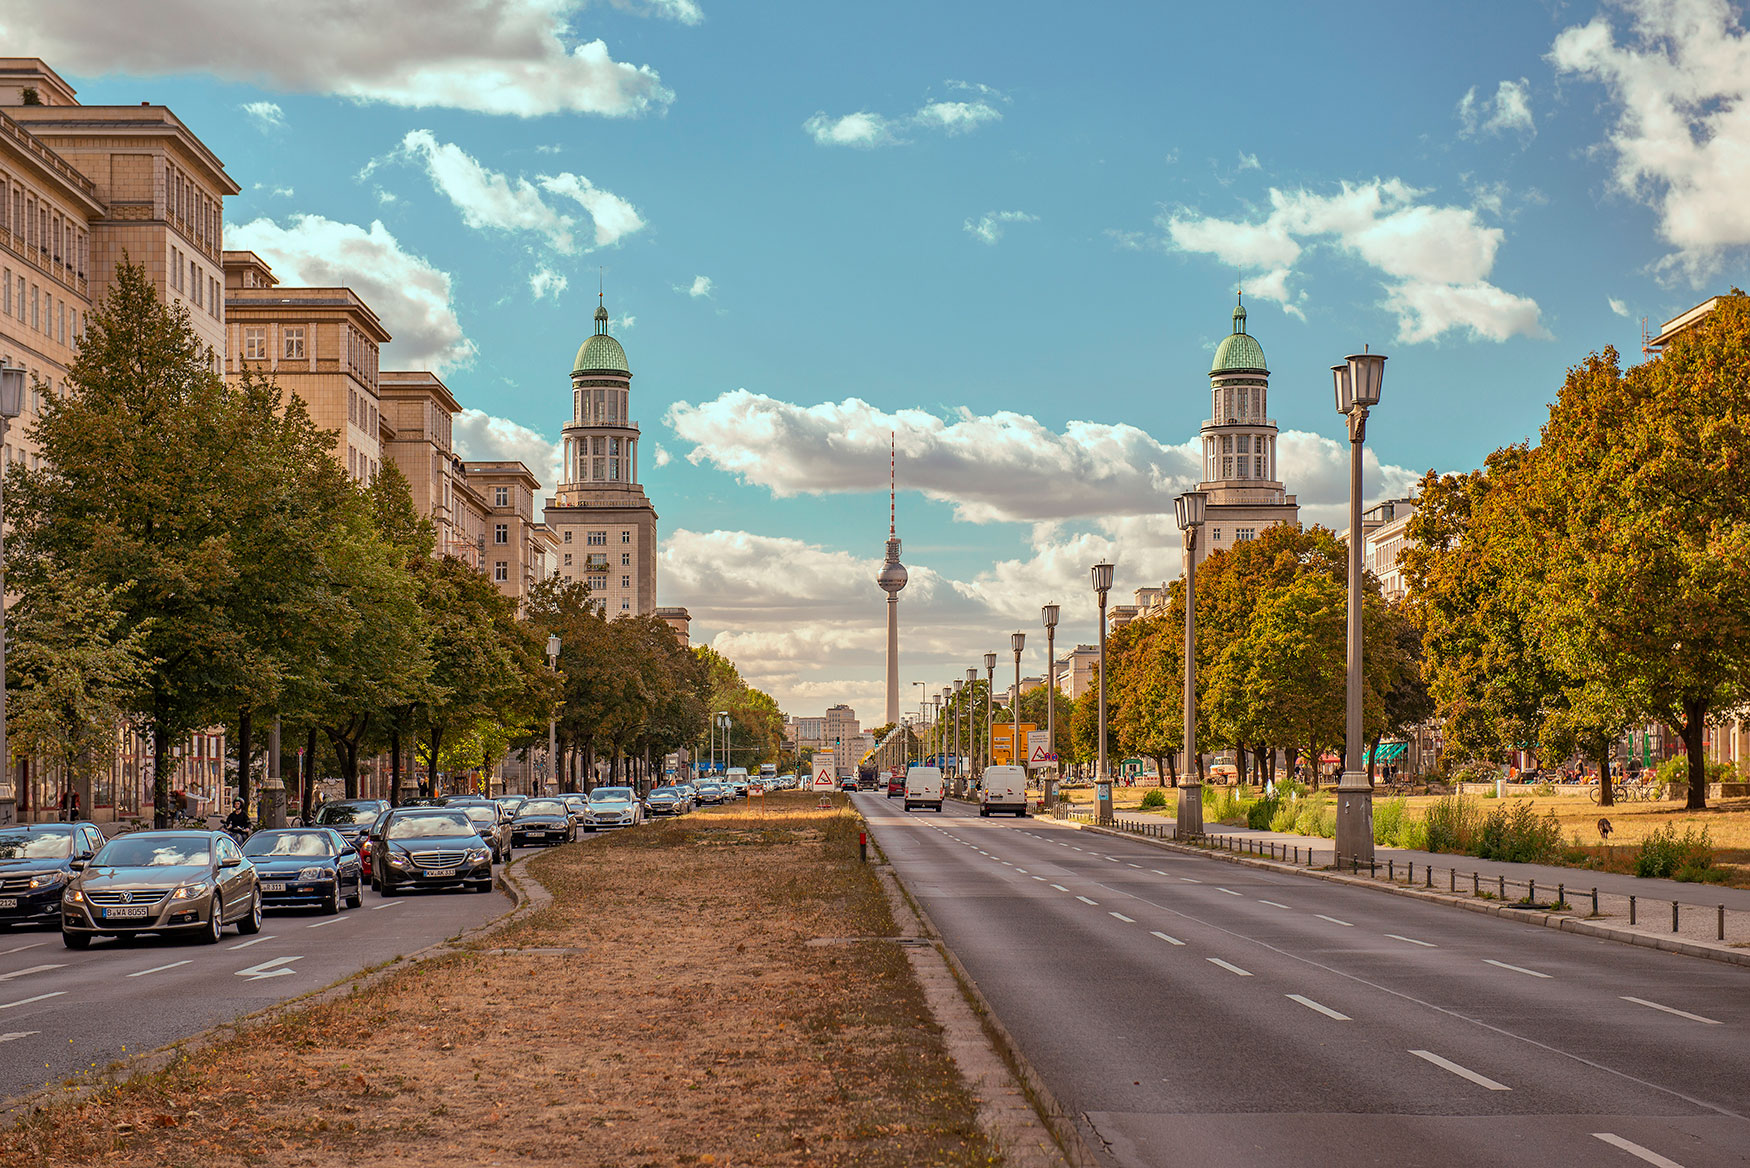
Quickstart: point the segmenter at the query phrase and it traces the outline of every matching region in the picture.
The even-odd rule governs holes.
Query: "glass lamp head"
[[[0,365],[0,414],[9,419],[18,417],[22,411],[23,395],[27,373],[25,366]]]
[[[1011,634],[1010,642],[1012,651],[1017,655],[1023,652],[1025,641],[1025,634],[1019,631]]]
[[[561,639],[555,634],[551,634],[547,641],[547,655],[551,658],[556,658],[560,655],[561,647]]]
[[[1207,493],[1199,491],[1188,491],[1175,498],[1175,509],[1178,526],[1182,530],[1190,530],[1200,526],[1205,522],[1206,513]]]
[[[1348,380],[1352,389],[1354,405],[1370,408],[1376,406],[1380,401],[1383,378],[1383,368],[1386,356],[1364,352],[1360,354],[1352,354],[1347,357]]]
[[[984,664],[987,671],[994,671],[997,657],[996,653],[992,652],[987,652],[984,656]]]
[[[1043,606],[1041,612],[1043,625],[1048,629],[1055,629],[1058,623],[1060,610],[1060,606],[1056,604],[1048,604]]]
[[[1095,591],[1103,597],[1109,591],[1112,586],[1114,574],[1114,565],[1107,562],[1101,562],[1092,567],[1092,584]]]
[[[1333,380],[1336,411],[1344,415],[1349,414],[1354,405],[1354,396],[1349,367],[1345,364],[1331,366]]]

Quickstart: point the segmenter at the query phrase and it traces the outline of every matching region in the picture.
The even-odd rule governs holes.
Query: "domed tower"
[[[1198,488],[1208,493],[1204,539],[1199,540],[1200,555],[1247,540],[1271,524],[1299,522],[1296,497],[1287,494],[1277,471],[1277,427],[1268,410],[1269,373],[1261,344],[1247,332],[1247,313],[1242,300],[1233,311],[1231,333],[1219,344],[1210,368],[1211,418],[1202,425],[1202,479]]]
[[[586,584],[607,616],[650,613],[655,610],[656,514],[640,483],[639,425],[629,417],[631,370],[623,347],[608,331],[610,318],[603,302],[594,313],[594,333],[578,348],[571,375],[572,417],[562,430],[561,482],[545,512],[559,549],[559,576]]]
[[[899,721],[899,706],[898,634],[897,613],[898,595],[908,583],[908,572],[900,561],[901,542],[896,533],[896,439],[890,439],[894,444],[890,449],[890,528],[884,563],[877,576],[878,586],[887,594],[886,723],[892,725]]]

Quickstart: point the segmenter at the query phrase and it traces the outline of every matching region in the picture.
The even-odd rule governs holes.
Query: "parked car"
[[[689,809],[687,797],[679,787],[657,787],[652,790],[646,801],[651,816],[661,815],[677,816],[685,813]]]
[[[575,839],[575,825],[566,804],[557,799],[537,799],[526,800],[519,808],[510,825],[510,846],[552,846]]]
[[[34,921],[59,924],[63,889],[75,876],[74,861],[87,861],[103,846],[104,838],[94,823],[81,822],[27,825],[9,825],[0,829],[0,926]]]
[[[942,774],[940,768],[927,766],[911,766],[907,773],[903,795],[905,811],[909,811],[916,807],[929,807],[941,813],[943,807],[944,793]]]
[[[998,812],[1024,817],[1028,816],[1027,775],[1024,768],[1016,765],[994,765],[986,768],[980,792],[980,816],[987,817]]]
[[[375,882],[384,897],[409,889],[469,886],[480,892],[490,892],[492,885],[491,850],[476,833],[472,821],[463,810],[447,808],[395,808],[373,827],[371,851]]]
[[[363,872],[357,849],[334,828],[312,827],[258,831],[248,838],[241,851],[256,867],[264,906],[319,906],[331,913],[340,912],[343,900],[347,907],[358,908],[362,902]]]
[[[374,821],[389,805],[386,800],[374,799],[350,799],[326,802],[319,807],[313,818],[312,826],[332,828],[337,831],[356,849]]]
[[[491,850],[493,863],[502,863],[512,847],[508,820],[503,812],[494,802],[464,804],[460,809],[468,816],[478,834],[487,844]]]
[[[643,805],[631,787],[598,787],[589,794],[587,815],[583,823],[585,832],[636,825],[643,820]]]
[[[217,943],[225,926],[234,923],[241,934],[260,932],[262,905],[256,870],[231,837],[220,831],[162,831],[135,832],[107,842],[89,861],[73,861],[77,874],[63,891],[61,928],[64,944],[70,949],[85,949],[95,936],[192,931],[205,943]]]

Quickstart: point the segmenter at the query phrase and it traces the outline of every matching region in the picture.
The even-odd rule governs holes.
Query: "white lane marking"
[[[1142,866],[1131,862],[1128,866],[1140,870]]]
[[[130,978],[144,976],[192,963],[190,959],[180,961],[124,975]]]
[[[1276,902],[1260,898],[1259,903],[1283,909],[1288,909],[1290,906]]]
[[[1218,958],[1212,957],[1206,959],[1211,963],[1228,970],[1239,976],[1245,977],[1249,977],[1253,976],[1250,972],[1230,963]]]
[[[301,959],[301,955],[271,959],[248,968],[236,971],[234,975],[248,977],[251,981],[294,974],[298,971],[288,968],[276,968]]]
[[[1592,1133],[1595,1138],[1626,1152],[1657,1168],[1683,1168],[1679,1163],[1613,1133]]]
[[[1032,875],[1031,878],[1037,881],[1044,882],[1044,878],[1036,875]]]
[[[1116,857],[1108,856],[1103,858],[1106,858],[1110,862],[1118,863],[1123,862]]]
[[[306,926],[308,928],[315,928],[324,927],[328,925],[345,922],[348,918],[337,916],[329,919],[311,924]]]
[[[1180,881],[1196,884],[1201,884],[1202,881],[1190,878],[1180,877]]]
[[[1242,896],[1243,894],[1226,888],[1217,886],[1217,890],[1226,894],[1237,896]]]
[[[68,991],[56,991],[8,1003],[0,1004],[0,1010],[5,1010],[58,996],[62,996]]]
[[[1543,979],[1551,979],[1552,975],[1491,959],[1483,959],[1485,963],[1508,970]]]
[[[1344,921],[1322,914],[1313,914],[1320,919],[1345,927],[1354,927],[1352,923]]]
[[[11,949],[0,951],[0,956],[9,955],[45,945],[47,942],[40,941],[15,947]]]
[[[373,906],[372,911],[378,911],[398,907],[407,902],[401,901],[393,901]]]
[[[46,964],[29,967],[1,975],[0,982],[29,975],[35,973],[48,971],[65,967],[63,962],[53,964]]]
[[[1099,903],[1084,896],[1077,895],[1076,899],[1091,906],[1097,906]]]
[[[1052,883],[1050,887],[1067,893],[1068,889],[1058,884]]]
[[[1027,870],[1016,866],[1015,871],[1019,874],[1028,874]]]
[[[1168,874],[1163,871],[1156,869],[1150,869],[1151,872],[1158,875],[1167,876]]]
[[[1410,1050],[1411,1054],[1492,1091],[1510,1091],[1507,1086],[1426,1050]]]
[[[1134,919],[1127,916],[1121,913],[1110,911],[1109,915],[1125,923],[1135,923]]]
[[[1287,994],[1288,998],[1334,1020],[1341,1021],[1351,1021],[1350,1017],[1299,994]]]
[[[1185,942],[1164,933],[1157,931],[1150,931],[1152,935],[1172,945],[1179,946],[1185,945]]]
[[[38,1031],[30,1031],[26,1032],[11,1032],[0,1035],[0,1043],[4,1043],[29,1037],[41,1033]]]
[[[1621,999],[1640,1005],[1702,1023],[1715,1025],[1722,1024],[1719,1020],[1715,1020],[1679,1009],[1636,997],[1623,995]]]
[[[262,935],[251,940],[226,947],[229,950],[237,950],[249,947],[267,941],[274,939],[274,935]]]
[[[1395,939],[1423,947],[1439,947],[1433,943],[1419,940],[1396,934],[1389,934],[1383,934],[1390,939]]]

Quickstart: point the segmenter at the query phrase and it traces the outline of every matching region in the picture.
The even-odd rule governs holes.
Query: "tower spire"
[[[896,432],[890,432],[890,540],[896,535]]]

